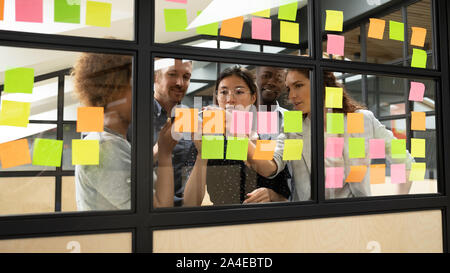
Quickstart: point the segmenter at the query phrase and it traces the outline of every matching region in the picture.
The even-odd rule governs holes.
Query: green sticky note
[[[326,92],[325,107],[328,108],[342,108],[343,106],[343,90],[342,88],[332,87],[326,87]]]
[[[287,133],[301,133],[302,131],[303,114],[302,111],[286,111],[284,114],[284,132]]]
[[[58,140],[46,139],[36,138],[34,142],[32,164],[35,165],[46,166],[59,167],[61,166],[61,162],[63,147],[63,140]]]
[[[330,10],[326,10],[326,14],[325,31],[335,31],[342,32],[343,30],[343,24],[344,18],[343,11]]]
[[[80,23],[80,5],[81,7],[80,1],[74,1],[76,0],[71,1],[63,0],[54,0],[54,21],[56,22],[69,23]]]
[[[227,140],[227,144],[226,159],[229,160],[247,160],[248,148],[248,138],[233,137],[229,137]]]
[[[344,114],[342,113],[327,113],[327,133],[330,134],[343,134],[344,132]]]
[[[350,138],[348,139],[349,143],[349,158],[365,158],[365,139],[363,138]]]
[[[187,18],[186,9],[164,9],[165,27],[165,31],[168,32],[185,32],[188,25],[187,20]]]
[[[253,13],[252,14],[252,15],[261,17],[270,18],[270,12],[271,10],[269,9],[267,9],[265,10]]]
[[[406,158],[406,140],[404,139],[393,139],[391,142],[391,157],[394,158]]]
[[[0,125],[10,126],[23,127],[27,127],[29,122],[30,108],[30,103],[12,101],[2,100],[2,106],[0,114]]]
[[[393,21],[392,20],[388,23],[390,23],[389,36],[391,40],[404,41],[404,23]]]
[[[202,143],[201,158],[204,159],[223,159],[224,157],[224,136],[203,135],[202,138]]]
[[[5,75],[4,92],[9,93],[26,93],[31,94],[33,90],[34,80],[34,68],[16,68],[10,69],[5,71]]]
[[[285,20],[296,21],[298,5],[298,2],[296,2],[289,4],[280,6],[279,8],[278,15],[278,19],[283,20]]]
[[[426,68],[427,62],[427,52],[424,50],[414,48],[413,51],[411,66],[411,67],[420,68]]]
[[[410,174],[409,179],[411,181],[421,181],[425,179],[426,167],[426,163],[412,163],[411,166]]]
[[[282,21],[280,21],[280,42],[295,44],[299,44],[299,24],[297,23]]]
[[[283,160],[301,160],[302,158],[303,144],[303,139],[285,139],[284,141]]]
[[[111,25],[111,16],[112,4],[110,3],[99,2],[93,1],[87,1],[86,8],[86,25],[96,26],[103,27],[110,27]]]
[[[72,139],[72,165],[99,165],[99,140],[88,140]]]
[[[217,36],[218,34],[219,22],[215,22],[217,23],[212,23],[207,25],[201,26],[196,28],[196,33],[202,35],[206,35]],[[201,14],[201,11],[197,11],[197,16]],[[186,25],[187,27],[187,22]]]

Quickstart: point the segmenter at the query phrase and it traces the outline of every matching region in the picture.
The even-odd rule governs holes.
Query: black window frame
[[[449,196],[450,182],[446,168],[450,151],[450,139],[443,136],[450,135],[450,107],[444,107],[450,104],[449,62],[449,25],[450,4],[445,0],[432,0],[434,69],[419,69],[401,66],[322,59],[322,30],[320,0],[308,0],[309,41],[310,57],[300,57],[288,55],[215,49],[201,49],[178,45],[154,43],[154,1],[135,0],[135,40],[128,41],[8,31],[0,30],[0,45],[7,46],[58,50],[96,52],[133,55],[133,95],[132,184],[131,192],[132,200],[131,211],[72,212],[44,214],[0,216],[0,241],[4,239],[111,233],[120,232],[132,232],[132,252],[153,252],[153,231],[160,230],[212,226],[216,226],[348,216],[431,210],[439,209],[442,213],[443,251],[449,252],[450,201]],[[436,79],[436,126],[438,149],[438,193],[394,196],[380,196],[364,198],[325,200],[324,158],[323,125],[323,93],[311,92],[311,105],[313,114],[311,134],[312,148],[312,201],[298,203],[270,204],[250,206],[201,207],[151,210],[152,199],[151,190],[152,171],[149,167],[152,161],[151,145],[152,141],[153,61],[154,56],[188,59],[222,63],[236,63],[288,67],[302,67],[311,69],[311,90],[323,90],[323,72],[329,70],[350,73],[413,78]],[[395,9],[417,0],[393,0],[382,8]],[[344,25],[344,31],[355,27],[356,19]],[[0,177],[6,176],[0,171]],[[381,8],[372,12],[380,12]]]

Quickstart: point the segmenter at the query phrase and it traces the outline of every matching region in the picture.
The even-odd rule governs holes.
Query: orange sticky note
[[[384,35],[386,22],[383,20],[374,18],[370,18],[370,23],[369,27],[368,38],[371,38],[378,39],[382,40]]]
[[[192,108],[177,108],[176,107],[175,112],[174,131],[183,133],[188,132],[192,133],[193,132],[197,132],[198,130],[198,109]]]
[[[356,133],[364,133],[364,115],[361,113],[348,113],[347,116],[347,131],[349,134]]]
[[[203,134],[222,134],[224,133],[225,121],[225,112],[222,110],[208,110],[203,112]]]
[[[4,0],[0,0],[0,20],[4,20]]]
[[[220,35],[223,36],[239,39],[241,38],[244,22],[244,18],[245,17],[242,16],[229,19],[223,21],[221,27]]]
[[[370,184],[384,184],[385,182],[385,171],[386,165],[384,164],[374,164],[370,165]]]
[[[256,147],[253,157],[254,160],[272,160],[273,158],[274,153],[276,145],[276,141],[274,140],[257,140]]]
[[[350,172],[345,181],[346,182],[357,182],[355,183],[361,182],[364,178],[366,174],[367,170],[367,166],[363,165],[359,166],[350,166]]]
[[[77,110],[77,132],[104,132],[104,107],[79,107]]]
[[[426,129],[426,116],[425,112],[411,112],[411,130],[425,131]]]
[[[18,140],[12,141],[0,144],[0,158],[2,165],[2,169],[10,168],[23,165],[31,164],[31,158],[29,150],[29,147],[27,139],[22,139]]]
[[[412,27],[412,34],[411,41],[411,45],[415,46],[424,47],[427,31],[427,29],[418,27]]]

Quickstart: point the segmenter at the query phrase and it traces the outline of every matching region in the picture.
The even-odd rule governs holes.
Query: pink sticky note
[[[373,159],[380,159],[385,158],[385,143],[384,139],[371,139],[369,140],[370,150],[370,158]]]
[[[187,0],[165,0],[168,2],[173,2],[187,4]]]
[[[15,7],[15,11],[16,21],[42,23],[43,21],[43,0],[16,0],[15,2],[16,6]]]
[[[264,40],[271,41],[272,39],[272,26],[271,19],[260,18],[258,17],[253,17],[252,20],[252,39]]]
[[[391,183],[394,184],[398,184],[405,183],[406,181],[406,171],[405,164],[391,164]]]
[[[326,168],[326,179],[325,188],[330,188],[328,189],[335,188],[342,188],[343,186],[344,172],[344,168],[342,167],[329,167],[331,168]]]
[[[344,142],[344,138],[338,138],[328,137],[326,141],[326,144],[325,157],[330,158],[338,158],[342,157],[343,153]]]
[[[423,101],[425,90],[425,86],[423,83],[415,82],[411,82],[411,86],[410,90],[409,99],[411,101]]]
[[[327,53],[330,54],[341,56],[344,56],[345,38],[344,36],[340,35],[328,34],[327,37],[328,37],[327,42]]]
[[[233,134],[250,134],[252,128],[253,114],[252,112],[240,111],[233,111],[232,114],[232,126],[229,131]]]
[[[257,115],[257,130],[258,134],[278,134],[278,112],[258,112]]]

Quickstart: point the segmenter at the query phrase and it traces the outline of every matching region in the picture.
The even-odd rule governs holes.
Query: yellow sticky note
[[[411,112],[411,130],[425,131],[426,129],[426,116],[425,112]]]
[[[420,158],[425,158],[425,153],[426,141],[425,139],[421,139],[411,138],[411,154],[413,157]]]
[[[299,44],[299,24],[297,23],[282,21],[280,21],[280,42],[295,44]]]
[[[88,140],[72,139],[72,165],[99,165],[99,140]]]
[[[303,144],[303,139],[286,139],[284,141],[283,160],[301,160],[302,158]]]
[[[252,14],[252,15],[261,17],[270,18],[270,12],[271,10],[269,9],[267,9],[265,10],[253,13]]]
[[[411,45],[415,46],[424,47],[427,31],[427,29],[418,27],[412,27],[412,34],[411,41]]]
[[[12,126],[21,127],[27,127],[29,122],[30,108],[30,103],[12,101],[2,100],[2,106],[0,116],[0,125]]]
[[[325,106],[327,108],[341,108],[342,110],[343,104],[343,90],[342,88],[334,87],[326,87],[326,91]]]
[[[369,18],[370,22],[368,34],[368,38],[371,38],[378,39],[382,40],[384,35],[386,22],[387,21],[379,19],[373,18]]]
[[[411,181],[421,181],[425,179],[426,167],[426,163],[412,163],[410,172],[409,179]]]
[[[356,133],[364,133],[364,115],[361,113],[348,113],[347,116],[347,133],[351,134]]]
[[[86,25],[96,26],[103,27],[110,27],[111,25],[111,16],[112,4],[110,3],[99,2],[93,1],[87,1],[86,6]]]
[[[342,32],[343,30],[343,24],[344,18],[343,11],[329,10],[326,11],[326,16],[325,31],[337,31]]]

